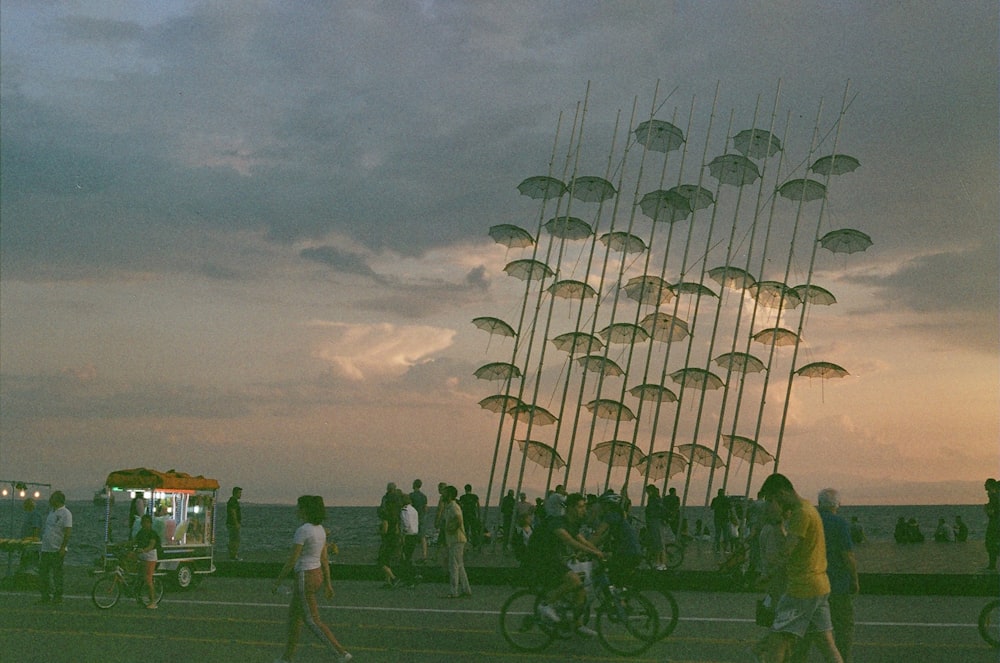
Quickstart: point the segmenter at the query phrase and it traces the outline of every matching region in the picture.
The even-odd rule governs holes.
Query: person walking
[[[72,529],[73,521],[72,514],[65,505],[66,499],[63,491],[54,491],[49,499],[50,511],[47,516],[42,530],[39,563],[39,578],[41,593],[41,603],[62,603],[64,586],[64,561]]]
[[[827,573],[826,549],[822,519],[816,508],[797,494],[790,480],[784,475],[776,473],[769,476],[761,486],[759,493],[764,500],[777,503],[783,512],[789,512],[786,538],[783,552],[786,586],[776,605],[774,624],[765,638],[747,650],[754,659],[763,663],[782,663],[788,660],[800,640],[807,636],[813,637],[826,663],[844,663],[834,640],[829,600],[831,586]]]
[[[272,592],[276,593],[286,575],[294,570],[295,582],[290,606],[286,648],[282,656],[274,663],[290,663],[296,651],[302,624],[306,623],[315,636],[342,662],[350,661],[353,657],[334,636],[327,625],[320,620],[316,594],[322,586],[327,599],[332,599],[334,592],[331,581],[325,530],[322,525],[326,512],[322,496],[304,495],[297,499],[297,515],[302,523],[295,532],[291,551],[275,582]]]
[[[140,528],[133,539],[137,548],[138,558],[142,565],[144,581],[149,593],[149,601],[145,607],[151,609],[157,609],[158,605],[153,578],[158,561],[158,553],[162,544],[159,534],[153,528],[153,518],[148,514],[143,514],[140,518]]]
[[[998,554],[1000,554],[1000,481],[994,478],[990,478],[985,481],[984,487],[987,494],[987,501],[985,508],[987,523],[984,542],[988,557],[988,564],[986,569],[990,571],[997,571]]]
[[[443,522],[448,553],[448,567],[450,583],[450,592],[446,598],[471,597],[472,593],[464,564],[464,552],[467,539],[464,524],[462,510],[457,502],[458,492],[454,486],[447,485],[442,494],[444,502],[444,515]]]
[[[242,488],[238,486],[233,487],[231,496],[227,502],[226,517],[226,525],[228,537],[228,553],[230,561],[241,561],[239,555],[242,521],[240,501],[242,493]]]

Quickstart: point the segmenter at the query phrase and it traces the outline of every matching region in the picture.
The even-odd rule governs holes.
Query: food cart
[[[215,504],[219,484],[217,480],[173,471],[162,472],[145,468],[113,471],[106,479],[107,497],[105,535],[105,562],[113,557],[113,549],[121,544],[112,542],[111,523],[111,510],[115,492],[127,492],[130,498],[142,497],[144,501],[144,513],[153,517],[154,529],[160,534],[162,549],[156,571],[157,575],[166,576],[182,589],[190,588],[204,576],[215,571],[213,552],[215,537]]]

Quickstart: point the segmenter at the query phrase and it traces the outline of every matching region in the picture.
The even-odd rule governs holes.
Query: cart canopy
[[[146,468],[135,468],[115,471],[109,474],[106,481],[106,485],[111,488],[132,489],[151,489],[155,488],[167,490],[219,490],[219,484],[217,480],[200,476],[194,476],[173,470],[162,472]]]

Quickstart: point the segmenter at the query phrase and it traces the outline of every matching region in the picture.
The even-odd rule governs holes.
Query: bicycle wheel
[[[656,636],[657,640],[667,638],[676,628],[679,618],[679,608],[676,600],[670,592],[662,589],[643,589],[638,592],[655,607],[659,620],[659,627]]]
[[[665,546],[666,558],[666,565],[668,569],[676,569],[682,565],[684,558],[684,549],[680,544],[672,543]]]
[[[622,590],[618,596],[605,600],[598,608],[596,626],[599,640],[609,651],[626,656],[633,656],[645,652],[657,639],[659,628],[659,618],[653,604],[639,593]]]
[[[978,621],[978,625],[979,631],[983,639],[994,648],[1000,648],[1000,600],[995,600],[986,604],[979,616]]]
[[[148,587],[147,587],[143,578],[139,577],[134,585],[135,595],[138,603],[144,607],[150,604]],[[163,582],[159,576],[154,576],[153,583],[155,602],[159,603],[162,598],[164,591]]]
[[[511,595],[502,606],[500,613],[500,630],[505,640],[515,649],[529,652],[540,651],[549,645],[554,638],[556,626],[546,621],[537,612],[538,605],[541,601],[541,596],[533,590],[520,590]]]
[[[115,605],[120,597],[121,587],[116,576],[111,574],[99,577],[93,586],[91,594],[92,600],[95,606],[100,609],[109,609]]]

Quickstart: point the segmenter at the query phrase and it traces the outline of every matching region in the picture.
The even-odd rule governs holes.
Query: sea
[[[960,515],[970,529],[970,540],[983,541],[987,517],[982,504],[970,505],[925,505],[843,506],[839,513],[849,520],[856,516],[870,541],[892,541],[895,524],[899,517],[916,519],[927,539],[931,540],[940,517],[950,524]],[[243,523],[241,551],[248,558],[281,559],[289,548],[292,537],[299,524],[294,505],[259,504],[242,502]],[[70,501],[67,505],[74,517],[72,536],[66,563],[75,566],[92,566],[102,553],[105,533],[106,504],[89,501]],[[377,506],[368,507],[328,507],[324,526],[330,531],[329,539],[344,549],[352,547],[375,548],[378,544]],[[19,538],[22,511],[21,500],[15,497],[0,500],[0,539]],[[110,516],[112,541],[126,540],[128,499],[121,499],[112,507]],[[697,519],[709,524],[713,521],[708,507],[686,507],[684,515],[693,528]],[[224,507],[224,502],[215,509],[218,522],[216,530],[217,542],[225,546]],[[499,509],[490,508],[486,524],[493,528],[499,521]],[[39,501],[38,508],[47,510],[44,499]],[[634,514],[641,517],[641,508],[633,508]]]

